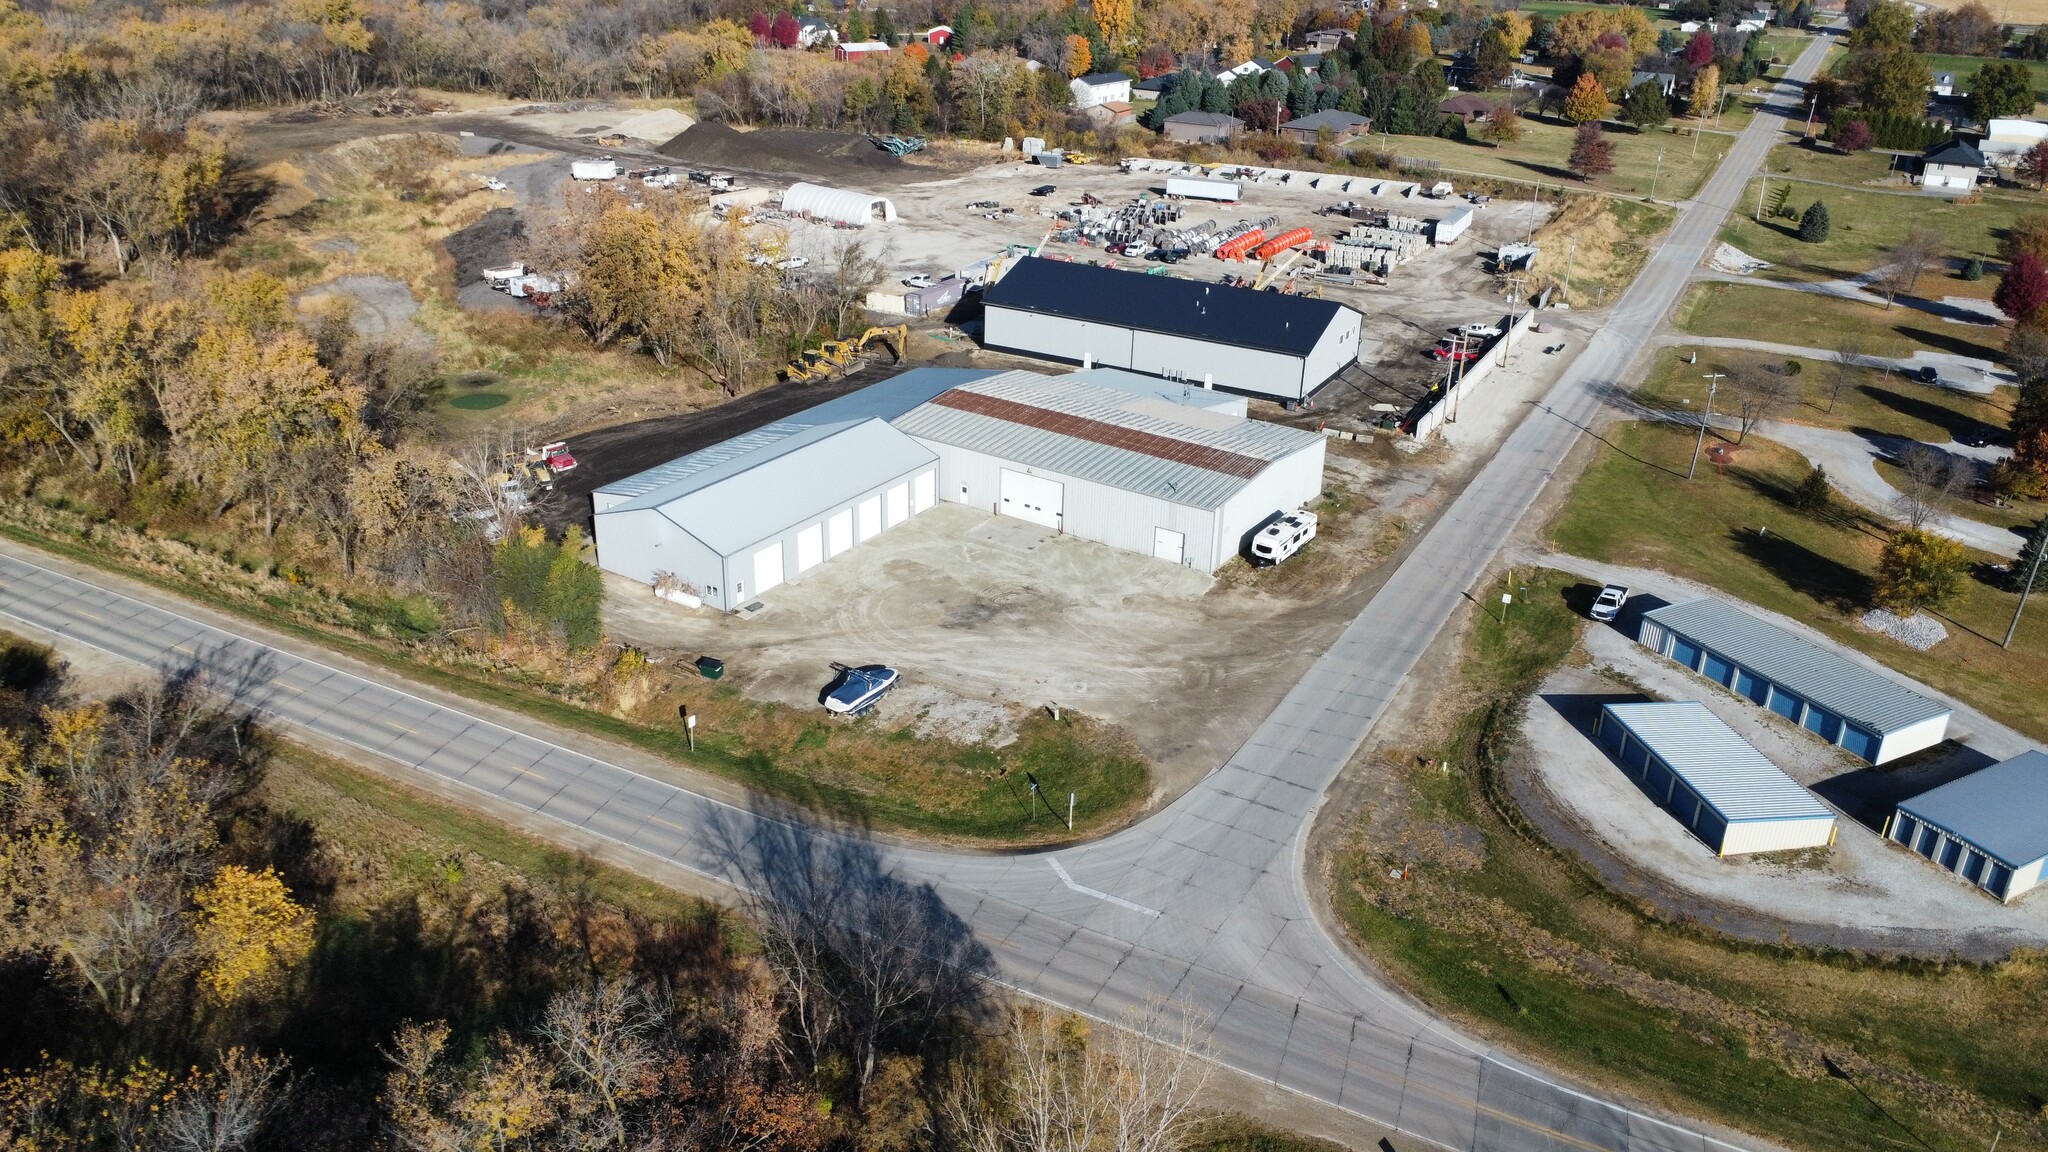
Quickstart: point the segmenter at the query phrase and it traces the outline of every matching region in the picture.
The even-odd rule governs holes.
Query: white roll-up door
[[[1063,485],[1057,481],[1004,469],[1000,476],[1000,511],[1004,514],[1056,529],[1060,527],[1063,510]]]
[[[858,507],[859,521],[858,540],[864,542],[879,534],[882,529],[881,512],[881,497],[875,496],[863,501]]]
[[[908,519],[910,512],[909,484],[905,482],[887,490],[887,527],[893,527]]]
[[[833,514],[828,521],[828,555],[836,556],[852,547],[853,541],[853,510],[849,508]]]
[[[920,513],[932,507],[936,501],[936,472],[926,472],[916,476],[913,481],[912,504],[912,513]]]
[[[821,563],[823,559],[823,529],[821,524],[814,524],[801,529],[797,537],[797,571],[801,573]]]
[[[1153,554],[1155,558],[1169,561],[1177,565],[1183,561],[1185,540],[1184,533],[1156,526]]]
[[[783,548],[779,541],[757,551],[753,556],[754,593],[758,595],[780,585],[784,580],[784,567]]]

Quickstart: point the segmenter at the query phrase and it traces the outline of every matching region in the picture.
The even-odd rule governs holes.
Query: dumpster
[[[701,656],[695,661],[695,665],[701,676],[707,679],[717,680],[721,678],[724,672],[724,666],[722,661],[716,658],[708,656]]]

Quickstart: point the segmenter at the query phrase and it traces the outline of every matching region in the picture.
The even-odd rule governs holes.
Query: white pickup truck
[[[1630,590],[1625,586],[1614,584],[1607,584],[1597,597],[1590,611],[1591,618],[1596,621],[1610,622],[1616,619],[1620,610],[1627,598]]]

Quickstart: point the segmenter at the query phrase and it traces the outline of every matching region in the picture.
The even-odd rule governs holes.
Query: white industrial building
[[[1606,704],[1596,719],[1595,734],[1630,776],[1658,803],[1719,856],[1831,846],[1836,832],[1836,814],[1762,755],[1699,701]]]
[[[943,499],[1026,520],[1077,537],[1210,572],[1227,561],[1267,519],[1315,500],[1321,492],[1325,440],[1312,432],[1245,419],[1243,398],[1106,369],[1055,377],[1026,372],[918,369],[599,489],[592,494],[599,567],[645,584],[667,571],[687,581],[710,606],[733,611],[848,549],[910,519]]]
[[[2030,750],[2017,757],[1984,768],[1900,803],[1885,829],[1885,836],[2006,903],[2040,884],[2048,858],[2048,755]]]
[[[878,221],[890,222],[897,220],[897,212],[892,201],[882,196],[860,191],[834,188],[798,181],[783,193],[781,210],[796,215],[859,226]]]
[[[1020,260],[984,294],[986,346],[1041,358],[1113,367],[1291,402],[1302,400],[1357,360],[1362,317],[1355,309],[1329,301],[1033,257]]]
[[[1878,673],[1712,598],[1700,598],[1645,612],[1639,627],[1639,643],[1875,765],[1942,742],[1953,710]]]

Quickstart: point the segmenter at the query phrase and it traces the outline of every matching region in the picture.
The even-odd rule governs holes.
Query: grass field
[[[1506,624],[1484,616],[1474,621],[1462,662],[1463,684],[1441,696],[1449,735],[1388,753],[1380,766],[1396,784],[1361,825],[1356,848],[1341,860],[1335,895],[1339,914],[1383,968],[1437,1008],[1588,1079],[1688,1114],[1701,1114],[1792,1148],[1846,1152],[1980,1152],[1994,1137],[2038,1147],[2048,1135],[2041,1088],[2048,1066],[2048,1021],[2032,1008],[2048,991],[2048,966],[2029,953],[1998,967],[1899,964],[1730,944],[1697,928],[1650,919],[1537,838],[1506,789],[1520,709],[1544,672],[1570,656],[1581,620],[1561,594],[1573,578],[1538,571]],[[1698,517],[1680,511],[1668,521],[1698,532]],[[1448,775],[1427,765],[1432,758],[1457,765]]]
[[[1852,620],[1869,606],[1872,573],[1885,536],[1881,526],[1860,513],[1820,519],[1794,512],[1786,500],[1809,466],[1799,454],[1752,436],[1724,475],[1704,468],[1693,483],[1682,478],[1694,443],[1691,431],[1674,425],[1627,424],[1616,427],[1552,527],[1553,541],[1564,551],[1599,561],[1663,569],[1804,622],[1994,716],[2035,739],[2048,739],[2048,713],[2039,704],[2048,687],[2048,612],[2029,612],[2010,650],[1999,646],[2018,599],[1996,582],[1995,557],[1976,556],[1979,565],[1956,605],[1936,613],[1950,631],[1950,639],[1925,654],[1859,629]]]
[[[1509,179],[1596,190],[1632,196],[1649,196],[1654,181],[1657,197],[1666,201],[1691,197],[1729,147],[1731,137],[1709,133],[1700,138],[1695,157],[1692,137],[1661,129],[1640,132],[1610,123],[1608,137],[1615,144],[1614,172],[1582,182],[1567,166],[1576,128],[1559,121],[1522,118],[1523,136],[1513,144],[1497,147],[1483,143],[1419,137],[1367,137],[1352,145],[1357,150],[1380,151]]]
[[[1762,275],[1790,279],[1831,279],[1869,270],[1883,263],[1883,253],[1913,229],[1929,229],[1942,238],[1947,267],[1929,274],[1919,292],[1924,296],[1959,295],[1986,297],[1995,286],[1995,275],[1973,283],[1962,282],[1952,271],[1970,256],[1995,262],[2002,233],[2022,216],[2048,211],[2048,203],[2036,198],[1995,194],[1976,204],[1958,204],[1945,198],[1813,185],[1779,179],[1763,190],[1766,218],[1759,224],[1754,218],[1761,181],[1746,184],[1740,216],[1731,216],[1720,238],[1748,253],[1777,265]],[[1828,240],[1813,245],[1797,238],[1799,220],[1771,217],[1769,209],[1782,202],[1802,213],[1817,199],[1827,204],[1832,225]],[[1868,170],[1870,160],[1853,157],[1858,175]],[[1803,166],[1823,165],[1828,157],[1810,157]],[[1779,156],[1801,150],[1781,148],[1773,154],[1773,168]]]
[[[1958,93],[1968,91],[1973,77],[1986,64],[1992,62],[1990,58],[1939,54],[1923,54],[1923,59],[1931,72],[1952,74],[1956,77]],[[2018,60],[2030,73],[2037,102],[2048,99],[2048,62]]]
[[[1901,375],[1867,368],[1855,369],[1829,406],[1833,366],[1825,361],[1792,358],[1801,370],[1794,378],[1799,400],[1773,418],[1796,423],[1846,431],[1867,432],[1939,443],[1981,428],[2006,428],[2014,396],[2008,388],[1987,396],[1915,382]],[[1765,364],[1782,365],[1787,358],[1740,349],[1698,348],[1698,364],[1687,364],[1684,358],[1696,350],[1682,345],[1659,351],[1635,398],[1651,407],[1680,408],[1688,400],[1697,412],[1703,404],[1707,387],[1705,373],[1761,369]]]
[[[1830,347],[1845,336],[1853,336],[1867,355],[1906,357],[1918,348],[1998,361],[2001,348],[1987,341],[2003,342],[2004,330],[1949,323],[1910,308],[1895,305],[1892,309],[1803,292],[1723,282],[1710,282],[1693,286],[1676,313],[1677,328],[1697,335],[1735,337],[1789,345]]]

